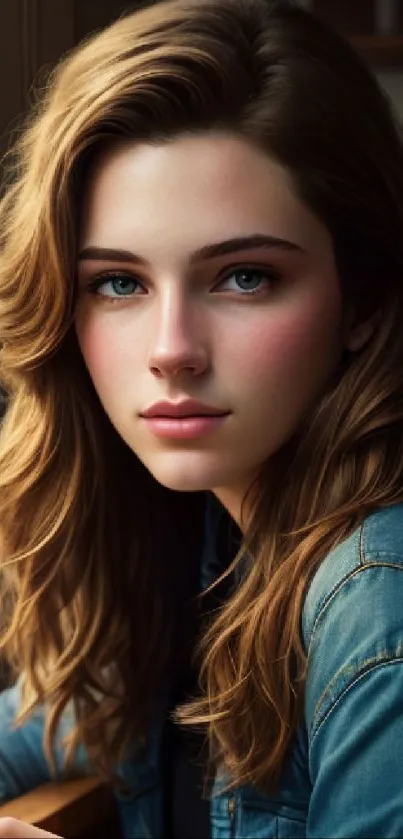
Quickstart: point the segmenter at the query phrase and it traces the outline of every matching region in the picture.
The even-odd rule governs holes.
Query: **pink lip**
[[[219,415],[206,415],[177,417],[169,416],[153,416],[149,417],[143,416],[149,430],[158,437],[174,439],[191,439],[205,436],[215,430],[218,426],[224,422],[228,414],[223,414]]]
[[[145,419],[154,418],[171,418],[180,419],[192,417],[222,417],[228,414],[229,412],[213,406],[195,401],[191,399],[186,399],[179,402],[160,401],[154,404],[140,414]]]

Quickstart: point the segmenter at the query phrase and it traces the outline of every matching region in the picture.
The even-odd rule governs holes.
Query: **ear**
[[[379,321],[379,312],[364,320],[359,319],[356,311],[350,309],[345,319],[344,340],[344,348],[352,352],[357,352],[365,346],[374,334]]]

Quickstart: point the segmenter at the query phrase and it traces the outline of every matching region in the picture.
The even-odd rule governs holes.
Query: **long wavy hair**
[[[167,683],[180,663],[188,584],[202,537],[204,496],[172,492],[158,485],[120,439],[103,412],[78,349],[74,328],[76,244],[82,194],[89,166],[106,145],[130,141],[166,142],[186,132],[224,131],[246,139],[288,168],[296,193],[326,225],[332,236],[343,295],[361,319],[376,315],[375,335],[359,353],[345,353],[337,371],[293,438],[260,470],[242,546],[233,563],[244,569],[237,588],[204,628],[200,648],[200,696],[176,712],[182,724],[204,727],[214,766],[224,766],[233,785],[247,782],[266,790],[274,785],[300,719],[306,662],[299,625],[307,587],[322,558],[374,509],[403,499],[403,155],[399,128],[376,81],[348,44],[313,16],[289,3],[253,0],[167,0],[127,15],[74,50],[54,71],[13,151],[0,212],[0,378],[8,399],[0,436],[1,648],[23,683],[19,723],[41,702],[46,706],[45,750],[53,767],[53,743],[61,715],[72,706],[75,722],[66,746],[67,766],[80,742],[86,746],[96,771],[108,779],[133,742],[144,743],[152,717],[163,704]]]

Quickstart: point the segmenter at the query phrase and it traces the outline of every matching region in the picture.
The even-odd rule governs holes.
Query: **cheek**
[[[104,365],[105,351],[105,341],[101,330],[97,329],[95,323],[80,313],[76,318],[75,326],[78,341],[83,358],[92,378],[96,379],[101,372]]]
[[[81,312],[76,319],[76,331],[79,344],[82,355],[96,389],[100,393],[113,390],[115,385],[119,385],[127,370],[131,369],[136,356],[134,341],[128,342],[124,339],[125,331],[116,328],[116,321],[107,317],[93,317],[91,313]]]
[[[245,331],[242,341],[231,342],[228,346],[228,355],[238,376],[249,382],[252,388],[257,382],[265,381],[274,384],[290,385],[297,387],[308,379],[313,381],[320,380],[330,372],[338,361],[341,349],[340,325],[338,307],[331,311],[311,307],[287,315],[263,317],[250,328]]]

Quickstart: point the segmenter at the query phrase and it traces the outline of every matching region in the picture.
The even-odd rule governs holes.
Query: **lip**
[[[190,399],[186,399],[176,403],[167,401],[161,401],[154,404],[141,413],[141,416],[146,419],[152,419],[156,418],[167,419],[176,419],[211,417],[219,418],[227,415],[231,412]]]
[[[176,417],[170,416],[165,416],[143,417],[149,431],[157,437],[180,440],[187,440],[204,437],[215,430],[224,422],[229,413],[218,415],[205,415]]]

